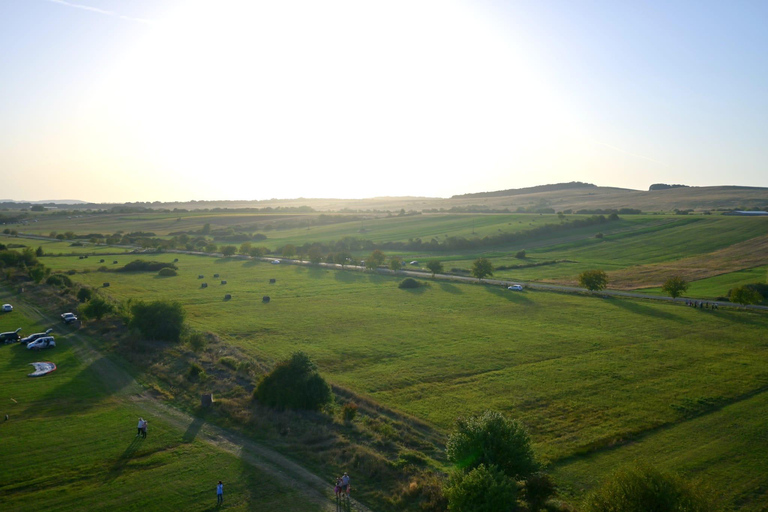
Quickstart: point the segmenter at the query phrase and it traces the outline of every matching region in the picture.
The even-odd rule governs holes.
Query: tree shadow
[[[441,290],[451,294],[459,295],[464,293],[463,292],[458,286],[449,283],[443,282],[441,282],[440,285]]]
[[[617,298],[608,298],[609,303],[627,311],[635,314],[668,320],[683,324],[687,324],[691,323],[689,320],[677,315],[659,309],[653,308],[632,300]]]
[[[527,297],[524,291],[515,291],[507,290],[506,287],[502,288],[496,287],[486,287],[488,292],[498,296],[505,299],[510,302],[528,305],[533,304],[533,301]]]

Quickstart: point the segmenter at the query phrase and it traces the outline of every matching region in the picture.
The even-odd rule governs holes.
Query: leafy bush
[[[358,405],[352,402],[344,404],[342,408],[342,417],[345,422],[349,422],[353,421],[356,415],[358,410]]]
[[[500,470],[494,466],[488,466],[481,464],[467,473],[456,473],[445,491],[448,501],[448,507],[451,512],[497,512],[501,511],[510,512],[519,510],[516,504],[518,491],[516,483],[510,479]]]
[[[102,317],[115,311],[113,304],[98,296],[95,296],[85,305],[80,308],[80,311],[88,318],[94,318],[100,320]]]
[[[224,356],[219,359],[219,363],[230,368],[234,370],[236,370],[238,366],[238,362],[237,361],[234,357],[230,356]]]
[[[72,280],[65,274],[53,274],[47,278],[46,282],[48,285],[62,287],[71,287],[73,284]]]
[[[266,375],[259,383],[253,395],[261,402],[272,407],[317,410],[333,400],[331,389],[325,380],[317,373],[317,368],[307,355],[301,352],[296,352],[289,360],[279,363],[270,374]]]
[[[523,491],[523,497],[528,504],[530,512],[535,512],[542,509],[547,501],[556,494],[556,486],[554,481],[551,476],[545,473],[534,473],[527,478],[524,484]]]
[[[77,298],[79,302],[83,303],[87,302],[92,299],[93,295],[93,290],[87,287],[83,287],[78,290],[77,294]]]
[[[187,335],[186,341],[194,352],[199,352],[203,350],[206,346],[208,342],[208,338],[205,333],[198,331],[192,331]]]
[[[131,318],[129,322],[129,327],[138,330],[146,339],[166,341],[179,341],[184,324],[185,314],[180,302],[158,301],[147,303],[141,301],[131,305]]]
[[[646,512],[652,510],[658,512],[713,512],[719,509],[714,500],[714,493],[697,484],[686,481],[679,477],[644,465],[622,469],[613,474],[607,482],[587,496],[583,508],[585,512]]]
[[[405,279],[399,283],[398,288],[403,289],[413,289],[418,288],[423,285],[422,284],[416,280],[412,278],[407,278]]]
[[[450,434],[446,447],[446,454],[449,460],[461,468],[467,470],[478,467],[483,464],[497,467],[511,479],[524,479],[540,468],[535,459],[529,435],[523,425],[515,420],[508,419],[498,412],[489,410],[478,416],[457,419],[454,431]]]
[[[166,267],[166,268],[161,269],[158,273],[159,276],[165,277],[169,277],[176,276],[178,275],[176,270],[175,269]]]
[[[165,268],[177,269],[176,265],[172,263],[148,261],[137,259],[125,265],[124,267],[117,269],[117,271],[122,272],[151,271],[158,271]]]
[[[520,250],[515,254],[515,258],[520,259],[525,259],[526,257],[526,251],[524,250]]]
[[[205,380],[207,377],[207,375],[202,367],[196,363],[192,363],[187,373],[187,378],[191,381]]]

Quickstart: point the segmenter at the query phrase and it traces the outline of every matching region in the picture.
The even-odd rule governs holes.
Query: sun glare
[[[493,189],[511,174],[534,171],[536,165],[556,165],[556,158],[546,156],[562,139],[568,124],[561,104],[540,82],[536,69],[510,38],[465,4],[450,2],[184,2],[170,9],[129,53],[118,58],[105,78],[94,86],[90,107],[99,120],[92,125],[93,138],[105,147],[118,137],[133,154],[128,160],[160,185],[174,191],[175,198],[364,197],[402,194],[402,180],[408,180],[408,189],[423,195],[446,195],[449,184],[471,173],[477,186]],[[426,172],[441,171],[440,183]]]

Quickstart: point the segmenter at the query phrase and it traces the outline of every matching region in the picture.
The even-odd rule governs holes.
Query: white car
[[[508,286],[508,290],[518,291],[522,291],[524,286],[517,284],[515,285]]]
[[[10,304],[6,304],[2,305],[2,311],[5,312],[9,312],[13,311],[13,306]]]
[[[38,350],[46,348],[51,348],[56,346],[54,339],[54,337],[50,336],[46,336],[37,339],[27,344],[27,349],[34,350]]]
[[[70,312],[66,313],[63,313],[61,316],[63,320],[66,324],[69,324],[77,321],[78,319],[76,315]]]
[[[271,261],[272,264],[279,264],[282,262],[278,259],[276,259]]]
[[[414,260],[415,261],[412,261],[408,264],[415,266],[419,264],[418,261]]]
[[[21,339],[20,342],[23,344],[28,344],[40,338],[47,336],[54,329],[49,329],[42,333],[38,333],[32,334],[26,337]]]

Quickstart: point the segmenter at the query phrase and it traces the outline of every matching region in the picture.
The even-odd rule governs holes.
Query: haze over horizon
[[[272,2],[231,0],[214,3],[201,0],[1,0],[0,9],[0,195],[19,200],[70,198],[96,202],[251,200],[278,198],[364,198],[382,196],[439,197],[574,181],[641,190],[657,182],[703,186],[732,185],[767,187],[768,79],[768,2],[535,2],[488,0],[357,2],[349,0]]]

